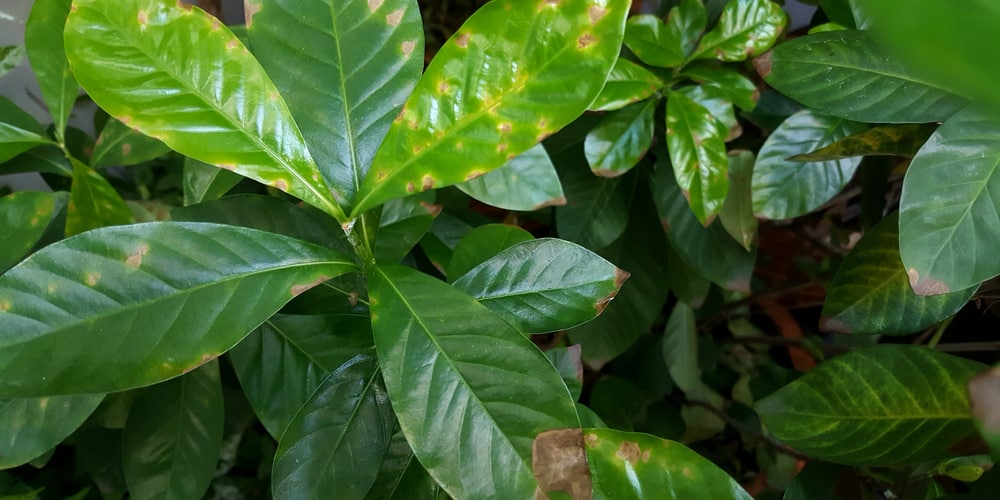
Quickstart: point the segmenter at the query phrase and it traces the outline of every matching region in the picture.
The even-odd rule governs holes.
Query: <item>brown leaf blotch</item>
[[[287,181],[283,179],[276,179],[272,184],[272,186],[282,191],[287,191],[289,187],[289,185]]]
[[[512,128],[512,124],[505,122],[504,123],[500,123],[497,127],[500,132],[503,133],[507,133],[511,132]]]
[[[439,83],[438,88],[439,93],[445,94],[448,91],[450,87],[448,83],[444,81],[443,81]]]
[[[132,144],[124,143],[121,148],[123,157],[124,156],[128,156],[131,152],[132,148]]]
[[[370,12],[374,13],[376,11],[382,6],[385,0],[367,0],[367,4],[369,8]]]
[[[508,145],[504,143],[499,143],[497,146],[497,151],[498,153],[502,153],[507,150]]]
[[[137,268],[141,265],[143,258],[149,251],[149,247],[147,243],[142,243],[135,251],[127,257],[125,263],[128,267]]]
[[[533,210],[537,210],[543,208],[551,206],[565,206],[567,203],[567,199],[564,197],[558,197],[543,202],[538,204],[533,207]]]
[[[464,179],[466,180],[464,181],[470,181],[479,177],[485,174],[485,172],[474,170],[469,173]]]
[[[921,278],[917,270],[911,267],[907,271],[907,275],[912,289],[917,295],[924,296],[938,295],[948,293],[951,291],[949,286],[943,281],[928,277]]]
[[[394,11],[386,16],[386,21],[390,26],[395,27],[399,25],[401,21],[404,14],[403,8],[398,10]]]
[[[607,14],[608,10],[597,5],[592,5],[588,10],[588,14],[592,25],[596,23]]]
[[[584,49],[590,46],[595,42],[596,42],[596,38],[591,34],[587,33],[578,38],[578,49]]]
[[[245,10],[245,24],[248,29],[252,26],[252,19],[254,15],[260,11],[262,7],[258,0],[247,0],[244,2]]]
[[[760,77],[766,79],[770,74],[772,70],[772,52],[768,51],[760,56],[753,59],[753,65]]]
[[[462,33],[455,38],[455,42],[458,47],[465,48],[467,47],[470,39],[470,33]]]
[[[148,15],[146,11],[144,10],[140,10],[137,15],[137,18],[139,25],[145,27],[148,23]]]
[[[408,182],[406,186],[406,191],[411,194],[416,192],[416,188],[413,182]]]
[[[331,278],[325,276],[321,276],[309,283],[298,285],[293,285],[290,289],[290,293],[293,298],[310,289],[326,281]]]
[[[401,44],[401,49],[405,57],[410,57],[415,48],[416,43],[412,41],[406,41]]]
[[[637,465],[642,453],[637,443],[628,441],[623,441],[620,448],[616,452],[616,457],[633,465],[633,466]]]
[[[532,451],[532,466],[533,474],[538,481],[538,490],[536,490],[536,498],[543,499],[548,498],[547,492],[562,492],[568,494],[571,498],[585,500],[592,498],[592,480],[588,466],[582,429],[575,429],[557,429],[540,433],[533,442]]]
[[[348,295],[348,299],[349,303],[352,307],[356,307],[358,303],[358,293],[356,292],[352,292]]]
[[[599,443],[599,437],[594,433],[589,433],[584,435],[584,439],[585,443],[588,448],[595,448]]]
[[[432,189],[434,185],[434,178],[429,175],[425,175],[422,179],[422,189],[425,191]]]

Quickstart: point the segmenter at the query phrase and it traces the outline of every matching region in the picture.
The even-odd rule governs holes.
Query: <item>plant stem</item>
[[[934,348],[938,343],[942,337],[944,332],[953,320],[955,316],[953,315],[948,318],[940,323],[936,329],[932,337],[929,341],[927,345],[929,347]]]

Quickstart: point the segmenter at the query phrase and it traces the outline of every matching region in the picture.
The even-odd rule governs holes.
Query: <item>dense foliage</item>
[[[992,461],[1000,455],[1000,376],[990,368],[996,343],[962,342],[962,325],[986,322],[1000,236],[1000,104],[991,85],[1000,9],[983,0],[960,6],[929,0],[910,1],[904,17],[890,1],[822,0],[810,26],[789,35],[787,13],[773,0],[666,0],[658,12],[631,15],[628,0],[492,0],[421,57],[444,24],[414,0],[247,0],[246,26],[228,27],[196,7],[166,0],[37,0],[26,24],[25,46],[0,49],[3,72],[26,53],[53,121],[49,127],[0,97],[0,173],[39,172],[52,191],[17,191],[0,197],[0,475],[0,495],[12,498],[480,498],[855,498],[989,497],[1000,481]],[[82,89],[98,106],[95,138],[67,124]],[[936,46],[923,33],[948,39]]]

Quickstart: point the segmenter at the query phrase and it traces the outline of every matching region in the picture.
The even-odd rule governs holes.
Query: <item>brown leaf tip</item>
[[[311,282],[299,285],[294,285],[290,288],[290,292],[292,297],[296,297],[302,293],[330,279],[330,277],[324,276],[320,276]]]
[[[770,74],[772,70],[772,64],[771,60],[773,52],[769,51],[753,59],[753,64],[755,69],[762,79],[766,79]]]
[[[455,42],[458,47],[465,48],[467,47],[470,39],[470,33],[462,33],[455,38]]]
[[[567,200],[564,196],[560,196],[540,203],[536,205],[531,209],[535,210],[539,210],[539,209],[551,206],[564,206],[567,204]]]
[[[262,6],[258,0],[247,0],[244,2],[245,8],[245,24],[248,29],[252,26],[252,20],[253,16],[261,10]]]
[[[594,304],[598,315],[602,314],[607,306],[615,297],[619,292],[623,283],[630,277],[630,273],[621,269],[616,267],[614,273],[614,281],[615,289],[607,296],[599,300]]]
[[[533,474],[538,481],[538,490],[536,490],[536,498],[548,498],[548,492],[562,492],[574,499],[592,499],[592,480],[587,461],[582,430],[578,428],[571,429],[559,429],[542,432],[535,438],[532,448],[532,466]]]

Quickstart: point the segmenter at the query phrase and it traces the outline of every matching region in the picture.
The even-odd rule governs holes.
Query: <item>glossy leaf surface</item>
[[[754,212],[759,216],[775,219],[787,219],[802,215],[818,208],[843,189],[850,180],[860,163],[859,157],[819,162],[802,163],[788,160],[792,156],[817,149],[864,130],[865,125],[838,118],[821,115],[809,110],[803,110],[786,119],[768,138],[760,150],[753,170],[752,187]]]
[[[710,86],[737,106],[746,111],[754,109],[759,98],[759,92],[753,82],[737,71],[728,67],[711,65],[703,63],[686,66],[681,74],[704,86]]]
[[[121,196],[101,174],[73,158],[72,162],[74,173],[68,206],[66,222],[66,235],[71,236],[82,232],[101,227],[129,224],[135,221],[130,210]]]
[[[395,424],[389,400],[381,383],[377,361],[372,351],[351,358],[327,377],[296,415],[282,436],[275,456],[272,489],[275,498],[322,498],[335,491],[338,498],[362,499],[373,484],[389,446]]]
[[[496,0],[479,9],[438,52],[389,131],[360,190],[355,215],[384,201],[423,190],[455,184],[495,169],[578,117],[597,96],[620,50],[629,1],[623,0],[566,0],[557,4],[528,4],[511,0]]]
[[[614,65],[603,88],[590,107],[590,111],[608,111],[618,109],[639,101],[651,96],[663,85],[663,81],[657,76],[648,70],[626,59],[619,58]]]
[[[725,201],[719,215],[719,221],[727,232],[748,251],[750,251],[757,232],[758,223],[752,207],[752,174],[755,161],[753,153],[746,151],[740,151],[729,154],[729,166],[730,188]]]
[[[34,2],[24,30],[25,47],[32,69],[36,76],[43,99],[52,117],[56,136],[62,139],[66,125],[79,91],[79,87],[69,67],[64,46],[63,28],[73,0],[39,0]]]
[[[5,162],[23,152],[40,145],[55,144],[47,135],[44,130],[32,116],[28,114],[7,98],[0,95],[0,137],[0,163]]]
[[[630,17],[627,22],[624,38],[624,43],[640,60],[649,65],[667,68],[679,66],[684,62],[685,55],[678,32],[668,29],[666,24],[656,16],[649,14],[640,14]]]
[[[873,127],[865,131],[853,134],[832,144],[810,152],[793,156],[789,160],[806,162],[813,161],[826,161],[861,156],[896,156],[912,158],[919,149],[937,128],[938,124],[904,124],[900,125],[885,125]]]
[[[579,163],[570,160],[559,172],[567,199],[567,205],[556,209],[556,224],[559,237],[593,249],[605,248],[621,236],[627,224],[630,199],[635,189],[637,178],[632,172],[624,176],[612,178],[599,178],[586,168],[586,159],[580,150]]]
[[[652,142],[654,130],[654,112],[657,100],[648,100],[608,114],[601,123],[587,134],[584,146],[588,162],[595,175],[606,177],[622,175],[636,165],[649,148]]]
[[[724,6],[716,26],[702,37],[691,59],[715,58],[721,61],[742,61],[749,57],[757,56],[771,47],[780,35],[788,21],[787,16],[781,6],[770,0],[730,0]]]
[[[573,402],[563,381],[544,355],[525,337],[468,296],[441,282],[402,266],[376,266],[370,274],[369,289],[375,342],[386,386],[404,434],[423,465],[451,495],[460,498],[496,496],[499,492],[518,498],[534,496],[536,485],[530,466],[532,440],[540,431],[579,426]]]
[[[241,181],[243,177],[230,171],[218,168],[191,158],[185,158],[183,169],[183,182],[184,202],[185,206],[214,200],[220,198]]]
[[[12,468],[27,463],[58,445],[79,427],[97,407],[104,398],[103,394],[82,394],[76,395],[34,398],[24,398],[0,400],[0,469]]]
[[[701,85],[681,87],[677,92],[682,93],[696,103],[704,107],[714,117],[721,129],[721,133],[725,142],[731,141],[739,137],[742,132],[741,126],[737,121],[734,106],[725,93],[720,91],[718,87]]]
[[[350,206],[379,145],[420,75],[423,64],[423,34],[417,2],[413,0],[357,0],[341,1],[249,0],[247,27],[254,52],[285,99],[325,179],[339,193],[343,207]]]
[[[312,159],[286,105],[257,61],[227,28],[197,9],[164,0],[128,0],[110,3],[99,0],[76,0],[65,30],[67,53],[73,72],[95,102],[123,123],[159,140],[183,154],[239,173],[289,193],[341,219],[342,212]]]
[[[1000,138],[1000,120],[977,108],[969,107],[945,122],[927,141],[914,158],[904,180],[900,208],[900,253],[912,287],[920,295],[933,295],[967,288],[1000,273],[1000,264],[995,257],[994,249],[1000,248],[1000,234],[996,229],[1000,221]]]
[[[593,478],[595,499],[691,498],[735,499],[746,500],[752,498],[742,486],[711,462],[680,443],[659,438],[651,435],[610,429],[584,429],[583,436],[588,460]]]
[[[429,229],[434,219],[441,212],[441,206],[430,203],[434,198],[433,193],[426,193],[416,197],[392,200],[385,204],[381,213],[380,224],[375,242],[374,251],[375,258],[380,262],[398,262],[415,246]]]
[[[251,330],[296,295],[324,281],[354,269],[350,260],[331,250],[272,233],[213,224],[181,223],[151,223],[98,229],[45,247],[0,277],[0,351],[0,396],[24,397],[78,393],[110,392],[147,385],[177,376],[203,364],[232,347]]]
[[[6,271],[28,253],[42,237],[51,222],[65,207],[67,200],[65,193],[53,193],[26,191],[20,191],[0,198],[0,226],[3,230],[0,234],[0,272]]]
[[[302,315],[278,315],[267,320],[229,352],[230,358],[244,392],[257,415],[272,437],[279,439],[295,415],[328,375],[356,355],[369,349],[373,344],[369,319],[364,313],[346,314]]]
[[[774,436],[801,452],[826,461],[861,466],[884,466],[908,464],[950,457],[949,447],[975,433],[965,383],[985,366],[921,346],[879,345],[844,354],[822,363],[798,379],[757,403],[755,407],[763,423]]]
[[[12,70],[21,64],[25,56],[25,50],[23,46],[17,45],[5,45],[0,47],[0,79]]]
[[[726,157],[725,138],[727,134],[716,118],[704,107],[682,93],[671,91],[668,95],[666,122],[666,133],[670,159],[676,179],[689,202],[691,210],[704,225],[720,210],[728,191],[728,161]]]
[[[91,161],[94,168],[100,168],[112,166],[129,166],[145,162],[158,157],[170,151],[169,147],[157,140],[147,136],[132,129],[115,119],[109,119],[96,141]]]
[[[534,239],[530,233],[520,227],[504,224],[488,224],[476,228],[465,234],[455,247],[446,274],[450,281],[454,281],[479,265],[493,257],[503,250],[516,244]]]
[[[755,62],[759,73],[775,88],[818,112],[852,120],[876,123],[920,123],[944,120],[964,105],[964,100],[924,80],[905,67],[868,33],[854,30],[842,30],[815,34],[790,40],[777,46],[773,51]]]
[[[965,305],[975,292],[976,286],[942,295],[923,297],[915,294],[910,286],[906,271],[899,256],[898,214],[893,214],[867,233],[847,255],[828,287],[820,325],[826,330],[842,333],[875,334],[910,334],[918,332],[949,317]]]
[[[132,496],[139,498],[156,498],[179,500],[201,497],[209,487],[220,452],[223,434],[223,395],[218,363],[212,362],[186,375],[143,390],[131,405],[123,436],[122,457],[125,478]]]
[[[479,201],[505,210],[531,211],[550,206],[564,205],[566,201],[556,170],[543,147],[539,144],[514,158],[499,168],[476,178],[457,185],[459,189]]]
[[[502,251],[455,280],[453,286],[474,297],[493,312],[523,333],[543,333],[571,328],[592,319],[600,314],[617,293],[628,274],[594,253],[578,245],[559,239],[545,238],[518,243]]]

